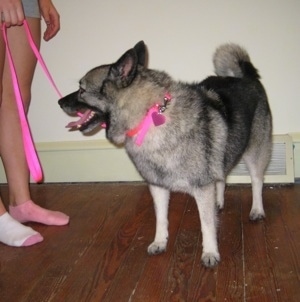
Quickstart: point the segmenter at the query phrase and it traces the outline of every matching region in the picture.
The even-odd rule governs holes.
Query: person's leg
[[[31,228],[23,225],[11,217],[7,212],[0,196],[0,242],[4,243],[4,244],[12,246],[29,246],[37,243],[42,241],[43,237],[38,233]],[[5,48],[4,44],[2,40],[2,36],[1,34],[0,43],[0,110],[1,112],[2,94],[2,78],[4,66],[5,56]]]
[[[30,195],[28,187],[29,181],[29,174],[24,152],[22,136],[16,102],[11,80],[11,73],[6,55],[4,63],[2,81],[2,102],[0,110],[0,152],[6,175],[9,188],[9,199],[11,205],[17,205],[25,201],[30,199]],[[25,32],[23,26],[13,26],[7,29],[7,33],[9,44],[13,59],[24,104],[24,107],[27,111],[30,101],[30,90],[35,67],[36,65],[36,60],[28,45]],[[34,22],[35,26],[31,26],[34,38],[39,35],[40,21],[34,18],[30,23]],[[0,44],[5,43],[1,37]],[[39,39],[35,39],[39,44]]]
[[[3,84],[2,102],[0,110],[0,152],[6,174],[9,189],[10,215],[20,222],[31,221],[37,222],[49,225],[66,225],[69,221],[69,217],[63,213],[50,211],[42,208],[33,203],[31,200],[29,188],[29,173],[25,156],[19,119],[7,60],[5,59],[2,86]],[[28,111],[31,95],[31,85],[36,64],[36,60],[28,42],[26,37],[25,30],[22,26],[14,26],[7,30],[8,39],[18,78],[20,88],[24,104],[24,108]],[[36,18],[28,18],[27,20],[31,30],[32,35],[38,47],[40,43],[40,20]],[[4,40],[0,39],[1,48]]]

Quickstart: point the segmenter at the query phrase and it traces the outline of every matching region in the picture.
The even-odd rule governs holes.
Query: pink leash
[[[6,44],[6,54],[7,52],[10,67],[13,86],[17,105],[20,120],[22,131],[23,142],[28,166],[30,172],[33,178],[37,182],[41,182],[43,179],[43,174],[42,170],[33,141],[28,122],[24,109],[24,107],[15,68],[12,57],[9,47],[7,36],[6,27],[4,23],[2,28],[4,40]],[[46,75],[61,99],[62,96],[55,83],[42,57],[33,40],[28,24],[26,20],[24,20],[24,25],[29,43],[35,55]]]

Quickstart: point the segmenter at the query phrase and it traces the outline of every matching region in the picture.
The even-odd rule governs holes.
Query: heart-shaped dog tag
[[[165,117],[164,115],[157,112],[153,112],[152,115],[152,119],[155,126],[159,126],[165,123]]]

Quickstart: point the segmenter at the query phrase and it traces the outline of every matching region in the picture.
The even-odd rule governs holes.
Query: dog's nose
[[[61,108],[63,105],[63,99],[64,98],[60,99],[59,98],[58,103],[60,106]]]

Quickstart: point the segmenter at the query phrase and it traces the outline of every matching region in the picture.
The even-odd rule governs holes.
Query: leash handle
[[[8,42],[7,35],[7,30],[5,24],[2,24],[2,30],[3,36],[6,46],[6,52],[8,59],[10,68],[13,87],[16,100],[17,107],[22,131],[22,135],[25,153],[26,158],[29,170],[33,178],[37,182],[41,182],[43,179],[43,174],[39,159],[35,148],[25,112],[22,98],[20,90],[16,72]],[[29,43],[36,57],[49,80],[61,99],[62,96],[55,83],[40,53],[33,40],[28,24],[26,20],[23,22]]]

